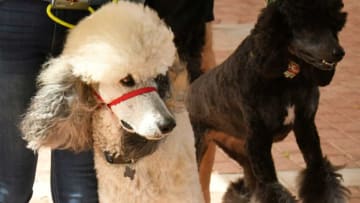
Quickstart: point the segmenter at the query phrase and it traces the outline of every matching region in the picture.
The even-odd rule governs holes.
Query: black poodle
[[[338,40],[338,34],[345,24],[346,18],[346,13],[342,12],[343,4],[342,0],[277,0],[266,7],[261,13],[255,26],[251,33],[225,62],[209,72],[204,74],[193,83],[189,92],[187,104],[197,141],[196,145],[199,165],[206,149],[207,132],[211,130],[223,132],[228,135],[215,136],[211,137],[227,154],[238,162],[244,169],[244,178],[231,185],[224,198],[224,202],[247,202],[252,201],[265,203],[296,202],[295,198],[278,181],[271,153],[272,142],[283,140],[290,131],[294,130],[297,142],[306,163],[306,169],[301,173],[299,197],[304,203],[345,203],[350,191],[341,185],[340,175],[335,172],[337,168],[333,166],[322,153],[318,133],[314,122],[319,100],[319,86],[324,86],[330,83],[335,72],[337,63],[342,59],[345,53]]]

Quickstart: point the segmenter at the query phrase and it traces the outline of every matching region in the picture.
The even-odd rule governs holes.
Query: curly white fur
[[[90,83],[97,82],[106,82],[110,83],[124,77],[131,71],[135,80],[147,79],[149,75],[165,73],[173,63],[175,56],[176,49],[172,42],[173,35],[166,26],[164,22],[160,20],[156,12],[149,8],[141,5],[128,2],[120,2],[116,5],[111,4],[104,6],[89,17],[84,19],[77,27],[70,32],[62,55],[68,58],[69,63],[73,66],[73,72],[75,76],[81,77],[83,81]]]
[[[63,53],[57,58],[52,59],[45,65],[38,79],[39,90],[33,99],[27,112],[21,124],[24,139],[28,141],[28,147],[36,150],[42,146],[49,146],[53,148],[63,148],[79,151],[93,146],[95,154],[95,165],[97,172],[100,203],[122,202],[127,203],[150,203],[173,202],[199,203],[203,202],[195,158],[194,140],[188,116],[183,103],[187,83],[185,67],[177,59],[172,33],[152,10],[139,4],[121,1],[117,4],[109,4],[104,6],[92,15],[82,20],[75,28],[70,31]],[[99,108],[99,103],[92,90],[107,84],[118,88],[119,80],[131,74],[136,82],[142,83],[168,71],[171,87],[171,97],[164,102],[175,118],[177,125],[161,144],[155,152],[137,161],[134,165],[136,172],[135,179],[131,181],[123,175],[125,165],[119,164],[110,164],[106,162],[103,152],[121,153],[121,143],[122,131],[119,124],[119,119],[113,119],[117,116],[106,108]],[[125,91],[126,88],[118,91]]]

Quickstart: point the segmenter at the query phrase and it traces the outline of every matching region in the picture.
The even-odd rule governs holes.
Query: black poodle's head
[[[347,14],[341,11],[343,4],[342,0],[278,0],[278,4],[280,12],[284,17],[283,19],[290,29],[290,39],[288,48],[291,54],[294,55],[301,60],[321,70],[333,70],[338,62],[342,59],[345,53],[343,49],[339,43],[338,36],[339,31],[344,27]]]

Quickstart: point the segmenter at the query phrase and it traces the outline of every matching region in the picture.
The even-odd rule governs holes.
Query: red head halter
[[[98,99],[105,103],[110,109],[112,105],[113,106],[118,104],[124,101],[137,96],[148,93],[153,91],[157,91],[158,90],[154,87],[146,87],[138,89],[129,92],[113,100],[109,103],[106,103],[100,95],[95,91],[94,92],[94,93]]]

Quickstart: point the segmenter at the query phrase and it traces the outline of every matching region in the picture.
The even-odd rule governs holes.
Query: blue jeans
[[[35,80],[42,63],[50,56],[55,56],[61,52],[67,29],[54,23],[46,16],[45,9],[47,4],[39,0],[0,0],[0,203],[27,203],[31,197],[37,159],[36,154],[26,148],[26,144],[21,138],[21,134],[17,126],[22,115],[26,109],[31,97],[35,92]],[[98,202],[96,177],[93,164],[93,155],[91,151],[77,154],[65,150],[52,152],[51,167],[51,180],[53,199],[55,203],[89,203]],[[56,11],[56,15],[74,23],[89,13],[80,11]]]

